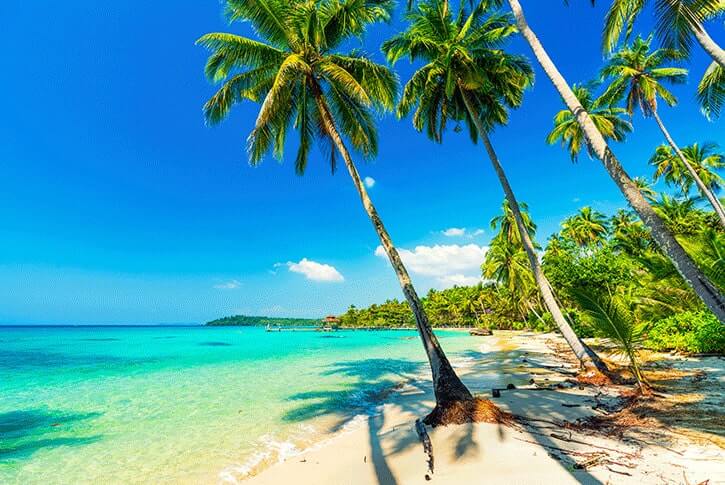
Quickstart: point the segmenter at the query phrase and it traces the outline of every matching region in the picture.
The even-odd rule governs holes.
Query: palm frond
[[[642,384],[644,380],[639,369],[637,350],[643,342],[647,325],[637,322],[633,307],[632,294],[617,293],[607,290],[596,292],[580,288],[573,288],[570,293],[573,298],[582,310],[585,321],[601,335],[613,342],[621,353],[627,356],[638,383]]]
[[[284,58],[284,53],[278,49],[263,43],[237,35],[225,33],[209,33],[198,39],[196,43],[212,51],[205,68],[205,74],[210,80],[217,82],[227,77],[233,69],[250,68],[256,68],[281,62]]]
[[[697,99],[701,106],[701,110],[708,120],[712,120],[720,117],[720,111],[725,100],[725,69],[716,62],[713,61],[708,68],[698,86],[697,93]]]
[[[291,17],[292,9],[298,6],[298,2],[286,0],[226,0],[225,11],[227,18],[231,21],[248,21],[259,35],[276,46],[297,46],[299,41],[294,30],[289,28],[288,21]]]

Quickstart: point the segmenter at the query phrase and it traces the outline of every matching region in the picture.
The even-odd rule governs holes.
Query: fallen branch
[[[556,439],[563,441],[570,442],[587,446],[617,453],[633,458],[637,455],[632,453],[601,446],[593,445],[593,444],[577,440],[570,437],[568,438],[564,436],[555,433],[551,433],[550,436]]]
[[[572,450],[562,448],[551,445],[547,445],[539,442],[522,438],[514,437],[514,439],[525,442],[533,444],[549,449],[556,450],[568,455],[573,455],[591,458],[594,454],[595,455],[602,452],[579,452]]]
[[[627,476],[632,476],[632,474],[628,472],[624,471],[620,471],[612,468],[610,466],[606,466],[607,469],[612,472],[615,473]]]
[[[431,480],[434,472],[434,459],[432,445],[430,438],[424,424],[421,419],[417,419],[415,423],[415,428],[419,438],[423,446],[424,452],[427,457],[427,469],[428,473],[426,473],[425,478],[427,481]]]

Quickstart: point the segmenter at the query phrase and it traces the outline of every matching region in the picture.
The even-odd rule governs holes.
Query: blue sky
[[[208,31],[250,32],[246,25],[227,26],[218,1],[39,2],[4,2],[0,10],[5,25],[0,82],[4,108],[0,127],[0,323],[46,324],[195,323],[234,313],[315,317],[401,295],[395,276],[385,260],[375,254],[378,241],[344,169],[332,176],[317,150],[305,177],[294,176],[293,163],[268,160],[256,169],[249,166],[244,148],[258,106],[240,105],[223,125],[209,129],[204,123],[200,106],[215,90],[202,75],[206,52],[193,41]],[[450,131],[440,146],[412,130],[409,120],[397,121],[391,114],[380,120],[380,155],[375,161],[358,165],[362,174],[375,180],[369,191],[397,245],[401,248],[421,292],[474,278],[491,234],[488,224],[504,197],[481,147],[473,146],[465,134]],[[507,127],[496,130],[492,138],[519,198],[529,203],[542,242],[559,227],[561,219],[586,204],[608,213],[624,205],[622,197],[599,163],[583,157],[574,165],[559,146],[548,147],[543,140],[562,103],[537,65],[537,82]],[[600,34],[605,3],[593,9],[586,0],[575,0],[568,9],[559,1],[523,0],[529,22],[569,82],[591,80],[601,67]],[[661,115],[680,144],[708,140],[724,143],[721,124],[706,122],[695,105],[693,92],[708,62],[698,46],[694,46],[689,84],[674,88],[682,103],[675,109],[663,108]],[[628,143],[614,148],[632,175],[652,175],[645,162],[662,139],[653,121],[634,117],[635,130]],[[400,10],[391,24],[374,27],[361,46],[382,62],[378,47],[389,35],[402,29]],[[721,45],[725,44],[722,23],[713,23],[708,30]],[[520,38],[511,42],[510,50],[530,55]],[[411,72],[411,66],[402,61],[396,68],[404,81]],[[644,33],[650,30],[649,13],[638,27]]]

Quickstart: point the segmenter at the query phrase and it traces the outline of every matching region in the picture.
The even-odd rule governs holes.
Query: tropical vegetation
[[[367,214],[389,259],[416,320],[416,324],[431,367],[437,408],[427,418],[429,425],[444,422],[447,409],[461,402],[473,402],[473,396],[454,371],[430,326],[429,320],[405,267],[363,183],[347,145],[362,155],[372,158],[378,150],[374,111],[392,110],[397,96],[397,76],[385,66],[377,63],[363,53],[345,51],[349,41],[364,34],[367,26],[390,19],[393,3],[389,0],[319,0],[315,1],[275,0],[227,0],[226,13],[230,21],[244,21],[253,24],[259,40],[226,33],[209,33],[200,38],[197,42],[212,51],[205,69],[210,80],[223,84],[203,108],[210,123],[222,122],[234,104],[247,100],[260,103],[260,110],[254,128],[248,138],[249,160],[256,165],[268,151],[282,159],[289,129],[295,129],[300,133],[294,167],[299,175],[305,172],[314,138],[333,147],[329,152],[330,169],[334,172],[338,156],[342,158]]]
[[[533,71],[526,58],[508,53],[502,49],[506,40],[517,31],[510,14],[488,11],[485,2],[479,2],[467,13],[465,2],[461,2],[458,12],[454,13],[448,2],[427,1],[419,3],[417,7],[408,13],[409,29],[383,43],[382,48],[392,64],[404,56],[424,63],[405,85],[398,109],[399,118],[414,110],[413,125],[421,132],[425,127],[428,137],[440,143],[448,120],[465,123],[473,143],[482,142],[505,195],[506,214],[501,224],[504,232],[499,238],[509,238],[510,244],[494,244],[492,250],[503,265],[500,269],[505,271],[507,264],[518,265],[526,270],[516,275],[534,280],[542,300],[571,349],[584,367],[603,369],[603,364],[593,352],[587,350],[564,317],[539,262],[532,232],[527,226],[528,215],[524,215],[490,137],[494,127],[507,124],[509,109],[521,106],[524,92],[533,82]]]
[[[314,326],[320,323],[319,319],[296,318],[278,317],[257,316],[237,315],[233,315],[212,320],[206,323],[207,326],[265,326],[269,325],[278,326]]]
[[[696,352],[723,352],[725,308],[725,210],[716,195],[722,186],[723,157],[717,145],[706,140],[678,146],[660,115],[661,102],[676,110],[677,100],[665,84],[684,84],[692,42],[697,41],[714,60],[692,97],[697,96],[705,117],[716,119],[725,97],[725,54],[706,31],[706,24],[725,11],[720,0],[671,0],[655,2],[656,32],[632,38],[634,22],[648,2],[641,0],[612,0],[603,28],[603,47],[607,56],[597,81],[569,85],[528,23],[519,0],[463,0],[454,6],[449,0],[412,0],[406,3],[406,28],[380,44],[389,65],[376,62],[374,56],[351,47],[371,26],[391,19],[392,0],[225,0],[226,15],[231,22],[248,22],[254,29],[254,38],[227,33],[209,33],[197,42],[211,51],[206,67],[207,78],[221,86],[203,108],[210,125],[223,121],[238,102],[258,102],[260,110],[248,140],[249,161],[256,166],[268,153],[282,160],[286,146],[295,146],[295,172],[304,175],[314,142],[326,149],[331,172],[342,160],[402,289],[405,301],[394,299],[364,308],[351,307],[339,317],[341,327],[385,328],[416,327],[430,364],[437,404],[427,423],[444,423],[447,410],[475,400],[453,369],[431,327],[523,328],[560,331],[583,366],[606,371],[595,353],[580,340],[593,335],[607,339],[624,355],[639,386],[647,387],[638,356],[642,348]],[[481,142],[505,195],[500,214],[490,222],[495,233],[481,268],[479,285],[431,291],[420,298],[358,172],[353,155],[372,160],[377,154],[377,116],[393,110],[434,141],[442,144],[448,125],[459,131],[464,126],[473,144]],[[525,203],[519,201],[492,141],[493,132],[508,125],[509,111],[523,106],[525,92],[533,83],[533,69],[527,57],[506,51],[507,40],[520,34],[564,103],[544,141],[561,144],[574,162],[585,148],[590,158],[598,159],[629,205],[609,215],[588,205],[561,222],[561,230],[550,236],[544,249],[535,240],[537,228]],[[633,114],[654,118],[666,142],[641,155],[653,167],[651,177],[630,177],[610,145],[633,137]],[[406,57],[414,69],[401,91],[393,67]]]

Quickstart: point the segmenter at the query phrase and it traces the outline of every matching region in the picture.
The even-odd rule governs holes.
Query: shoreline
[[[580,443],[543,436],[549,433],[528,425],[518,429],[478,423],[430,430],[437,470],[432,479],[443,483],[474,483],[485,475],[487,483],[539,483],[543,477],[555,483],[660,483],[667,477],[682,480],[681,470],[688,470],[690,483],[699,483],[705,480],[725,480],[725,474],[716,467],[724,457],[723,447],[686,439],[680,445],[687,454],[669,447],[633,446],[628,442],[603,436],[583,436]],[[306,448],[262,466],[243,479],[242,483],[253,485],[291,483],[325,485],[374,483],[396,485],[425,483],[425,458],[413,426],[416,418],[424,416],[434,405],[428,376],[422,374],[382,391],[379,403],[372,412],[350,416],[343,430],[327,433]],[[472,339],[471,357],[451,359],[464,382],[478,395],[489,398],[491,381],[522,381],[522,373],[532,377],[536,386],[563,386],[570,375],[571,364],[562,359],[554,347],[561,344],[557,335],[504,331],[489,337]],[[614,407],[623,388],[614,386],[602,395],[597,391],[569,386],[565,389],[545,390],[536,387],[516,385],[516,389],[502,392],[501,398],[492,400],[503,409],[521,416],[541,418],[541,410],[548,417],[566,424],[599,415],[596,408]],[[632,473],[635,465],[617,466],[613,463],[577,469],[580,456],[599,453],[601,448],[619,451],[620,462],[635,461],[632,457],[639,455],[637,473]],[[508,362],[481,362],[476,359],[486,355],[503,357]],[[523,470],[518,465],[524,455],[537,464]],[[564,445],[572,449],[562,453]]]

